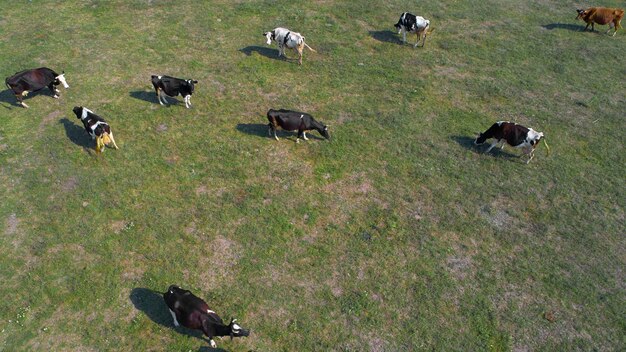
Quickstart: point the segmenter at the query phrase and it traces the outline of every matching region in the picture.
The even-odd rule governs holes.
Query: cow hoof
[[[29,106],[24,103],[20,104],[25,108],[29,108]]]
[[[58,99],[59,99],[59,96],[58,95],[54,95],[53,98]]]

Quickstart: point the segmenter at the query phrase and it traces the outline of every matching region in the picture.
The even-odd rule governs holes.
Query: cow
[[[406,32],[417,34],[417,40],[414,47],[417,47],[420,39],[423,39],[422,47],[424,47],[429,28],[430,28],[430,21],[420,16],[416,16],[407,12],[403,12],[398,21],[394,26],[398,30],[398,34],[402,33],[403,37],[403,43],[406,43]]]
[[[583,19],[587,24],[584,30],[586,30],[591,24],[593,32],[594,28],[594,23],[601,25],[609,24],[606,34],[608,34],[612,27],[614,30],[613,37],[619,28],[621,28],[621,20],[624,15],[624,10],[616,8],[592,7],[587,9],[577,9],[578,16],[577,14],[576,20]]]
[[[306,113],[282,109],[276,110],[270,109],[267,113],[267,117],[269,121],[268,128],[268,135],[273,134],[275,139],[279,140],[276,134],[276,129],[280,127],[285,130],[298,132],[296,143],[299,143],[301,136],[304,140],[308,140],[304,131],[313,130],[317,130],[325,139],[330,139],[330,137],[327,126],[315,120],[311,115]]]
[[[267,38],[266,44],[270,46],[272,39],[277,43],[279,52],[279,57],[284,56],[286,57],[285,52],[285,47],[290,48],[297,52],[299,56],[298,63],[302,66],[302,59],[304,47],[305,47],[314,52],[317,52],[309,46],[305,41],[305,37],[299,33],[290,31],[290,30],[284,28],[278,27],[273,30],[262,34]]]
[[[27,95],[30,92],[38,91],[46,87],[54,94],[53,98],[59,98],[60,91],[55,87],[61,83],[66,89],[69,88],[64,76],[64,71],[60,75],[48,67],[40,67],[42,68],[24,70],[16,73],[12,76],[6,78],[5,83],[8,88],[13,91],[18,101],[18,104],[28,109],[28,105],[23,102],[23,97]]]
[[[477,145],[483,144],[488,139],[493,138],[494,142],[489,147],[486,152],[487,153],[499,143],[502,142],[501,149],[503,148],[505,143],[506,143],[516,148],[522,148],[523,153],[528,156],[527,164],[531,161],[534,156],[534,151],[539,142],[544,136],[543,132],[538,132],[534,130],[515,123],[503,121],[500,121],[493,124],[487,131],[479,134],[474,143]],[[544,138],[544,142],[549,153],[549,148]]]
[[[190,108],[191,106],[190,100],[191,96],[194,91],[194,84],[198,84],[198,81],[190,79],[181,79],[163,75],[164,76],[151,75],[151,81],[156,92],[157,98],[160,104],[163,105],[165,104],[161,101],[161,97],[165,103],[168,103],[164,94],[173,97],[180,95],[184,97],[186,108]]]
[[[212,310],[209,307],[205,301],[191,293],[189,290],[185,290],[175,285],[171,285],[163,296],[166,304],[172,316],[175,327],[181,325],[187,328],[201,330],[209,339],[210,344],[212,348],[216,348],[216,344],[212,337],[230,336],[231,338],[236,337],[249,336],[250,331],[243,329],[240,325],[236,323],[236,319],[232,319],[227,326],[218,315]]]
[[[109,125],[103,118],[97,115],[87,108],[80,106],[76,106],[72,110],[82,122],[86,131],[92,138],[96,140],[96,153],[100,153],[105,150],[104,146],[112,143],[115,149],[119,149],[114,139],[113,134]]]

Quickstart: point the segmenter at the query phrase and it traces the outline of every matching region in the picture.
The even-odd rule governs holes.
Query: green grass
[[[173,283],[192,290],[224,318],[235,317],[253,333],[248,338],[218,341],[218,347],[233,351],[602,350],[626,350],[624,210],[625,203],[624,90],[626,30],[612,37],[600,33],[580,32],[573,6],[545,1],[446,1],[419,4],[407,1],[99,1],[62,2],[36,1],[3,4],[1,16],[0,66],[5,77],[21,69],[44,66],[65,71],[70,88],[57,101],[44,92],[27,98],[30,109],[17,108],[9,91],[0,91],[0,279],[0,351],[205,350],[208,344],[185,329],[174,329],[168,311],[157,293]],[[499,120],[512,120],[544,132],[552,151],[549,156],[542,144],[528,166],[511,147],[488,154],[471,144],[475,134]],[[265,112],[271,107],[304,110],[331,126],[332,143],[317,138],[296,145],[294,135],[282,132],[279,143],[267,137]],[[71,110],[74,105],[85,105],[110,121],[120,148],[99,156]],[[276,46],[267,47],[261,33],[280,25],[303,33],[317,53],[305,51],[303,65],[277,59]],[[198,79],[190,110],[181,101],[164,108],[157,103],[148,79],[153,73]],[[423,49],[401,44],[392,27],[403,10],[429,17],[435,29]],[[604,1],[603,6],[624,6],[616,1]]]

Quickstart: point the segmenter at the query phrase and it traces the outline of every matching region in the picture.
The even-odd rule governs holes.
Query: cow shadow
[[[279,60],[283,60],[281,59],[283,58],[278,56],[278,50],[274,48],[271,48],[259,46],[248,46],[246,47],[238,50],[243,53],[247,56],[251,56],[253,52],[254,53],[257,53],[265,57],[272,59]]]
[[[93,143],[91,137],[88,135],[83,127],[78,125],[71,121],[67,118],[62,118],[59,123],[63,124],[67,136],[69,140],[73,142],[73,143],[86,149],[89,149]]]
[[[552,24],[542,25],[542,27],[548,30],[560,29],[564,29],[572,31],[582,31],[585,27],[581,25],[570,24],[564,23],[550,23]]]
[[[383,31],[369,31],[370,36],[376,40],[383,42],[398,44],[403,44],[402,42],[398,37],[397,33],[389,30],[385,30]]]
[[[236,129],[241,132],[246,134],[253,135],[260,137],[269,137],[268,132],[268,125],[266,124],[247,124],[239,123],[241,124],[237,124]]]
[[[136,99],[141,100],[152,103],[158,103],[157,96],[156,98],[156,93],[153,91],[148,91],[138,90],[136,91],[131,91],[129,94],[131,97]]]
[[[461,146],[477,154],[485,154],[486,151],[490,144],[491,143],[487,143],[480,145],[475,145],[474,142],[477,137],[459,136],[452,136],[451,138]],[[519,155],[513,154],[498,147],[494,147],[488,154],[497,157],[502,157],[508,159],[519,158]]]
[[[12,107],[23,107],[18,104],[18,100],[12,90],[8,89],[0,92],[0,102],[7,103],[10,105],[8,106],[2,104],[2,106],[8,109],[12,109]],[[46,88],[40,90],[33,92],[29,92],[27,96],[26,96],[21,99],[25,102],[36,96],[43,95],[50,97],[52,97],[55,95]]]
[[[162,293],[146,288],[134,288],[130,293],[129,298],[136,309],[144,313],[152,321],[162,326],[176,331],[181,334],[197,338],[206,342],[209,342],[203,335],[201,331],[188,329],[181,326],[175,328],[169,309],[165,303]],[[219,351],[219,349],[210,349],[207,351]]]

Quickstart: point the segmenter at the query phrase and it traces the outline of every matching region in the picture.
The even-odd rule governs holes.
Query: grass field
[[[17,106],[9,90],[0,91],[0,325],[0,351],[209,351],[208,344],[198,333],[175,327],[160,294],[172,283],[194,291],[225,319],[233,317],[252,332],[249,338],[217,341],[219,348],[231,351],[614,351],[626,349],[625,132],[626,30],[612,37],[600,32],[582,32],[572,3],[537,0],[411,2],[407,1],[33,1],[2,1],[0,16],[0,67],[4,78],[26,68],[45,66],[65,73],[70,86],[57,101],[46,90],[28,96],[29,110]],[[485,155],[485,148],[471,145],[476,134],[500,119],[515,121],[545,133],[551,154],[541,145],[528,166],[511,147]],[[279,142],[267,137],[265,112],[271,107],[306,111],[330,126],[331,142],[317,138],[296,145],[294,133],[281,132]],[[181,100],[164,108],[158,104],[150,83],[151,73],[198,79],[190,110]],[[266,46],[262,33],[280,25],[302,33],[317,53],[305,51],[303,65],[277,58],[276,45]],[[72,112],[74,105],[85,106],[109,120],[120,148],[95,155],[94,144]],[[392,26],[404,10],[430,18],[434,30],[423,49],[401,44]],[[624,1],[602,1],[598,5],[624,7]]]

